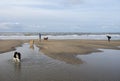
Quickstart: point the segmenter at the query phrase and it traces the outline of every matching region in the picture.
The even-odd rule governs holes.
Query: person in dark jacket
[[[109,43],[111,39],[111,36],[107,35],[108,41]]]

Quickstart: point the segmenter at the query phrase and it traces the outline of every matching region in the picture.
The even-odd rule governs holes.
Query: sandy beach
[[[0,40],[0,53],[2,53],[10,51],[15,50],[15,47],[19,46],[28,41],[26,40]]]
[[[34,43],[32,39],[31,41],[29,40],[0,40],[0,51],[1,55],[2,53],[11,51],[15,50],[15,48],[23,44],[24,43],[29,43],[31,47],[33,43],[41,50],[39,51],[46,55],[52,58],[57,59],[63,61],[67,63],[74,64],[82,64],[83,62],[83,61],[75,57],[77,55],[83,55],[92,53],[96,52],[100,52],[102,51],[98,49],[113,49],[120,50],[120,48],[117,46],[120,46],[120,41],[118,40],[116,40],[109,42],[106,40],[47,40],[49,41],[42,40],[40,43],[38,40],[34,40]]]
[[[101,51],[97,49],[113,49],[120,50],[120,48],[117,47],[120,46],[120,41],[115,41],[117,40],[112,41],[109,43],[108,41],[104,40],[53,40],[43,41],[43,40],[40,42],[37,41],[39,40],[34,40],[37,47],[39,47],[42,53],[43,52],[45,54],[86,54],[94,52],[99,52]],[[29,43],[29,40],[0,40],[0,53],[6,52],[8,51],[15,50],[15,47],[19,46],[24,43],[27,42]]]
[[[109,43],[108,41],[104,40],[49,40],[47,41],[42,41],[41,43],[37,44],[40,49],[41,47],[41,51],[46,54],[86,54],[94,52],[99,52],[101,51],[97,49],[113,49],[120,50],[120,48],[117,47],[120,46],[120,41],[112,41]]]
[[[99,40],[51,40],[38,42],[38,40],[31,41],[27,40],[1,40],[0,43],[0,53],[1,51],[0,58],[0,67],[1,65],[0,72],[0,81],[10,81],[8,80],[15,81],[64,81],[106,81],[104,80],[111,81],[119,81],[120,79],[119,77],[120,73],[120,62],[119,64],[120,58],[119,52],[120,48],[117,46],[120,46],[120,41],[111,41],[109,44],[107,41]],[[22,56],[21,62],[19,63],[15,63],[13,62],[11,57],[12,57],[15,51],[21,52]],[[30,48],[34,42],[37,45],[33,45],[34,48]],[[2,52],[6,52],[7,53],[2,53]],[[8,75],[8,77],[5,76]]]

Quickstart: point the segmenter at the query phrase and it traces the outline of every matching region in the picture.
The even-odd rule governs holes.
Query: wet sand
[[[53,54],[53,56],[52,57],[46,54],[40,53],[41,49],[40,49],[34,45],[33,46],[35,47],[31,48],[32,47],[28,44],[26,43],[21,46],[22,47],[17,47],[15,51],[8,52],[1,54],[0,55],[0,81],[120,81],[120,76],[119,78],[120,72],[120,53],[119,55],[120,50],[102,49],[99,49],[104,52],[101,52],[93,53],[85,55],[78,55],[66,54],[64,60],[59,54],[57,57],[60,57],[58,58],[51,58],[53,57],[57,55],[58,54]],[[16,51],[21,52],[22,56],[21,62],[20,63],[16,63],[12,61],[12,59],[13,53]],[[78,59],[80,64],[78,64],[76,65],[76,60],[73,59],[77,58]],[[71,61],[68,62],[68,59],[72,59],[74,62],[70,63]],[[65,60],[66,58],[67,60]]]
[[[15,47],[19,46],[28,41],[26,40],[0,40],[0,53],[2,53],[10,51],[15,50]]]
[[[112,41],[109,43],[108,41],[104,40],[49,40],[47,41],[43,41],[38,44],[36,44],[40,49],[41,47],[41,51],[46,54],[87,54],[95,52],[99,52],[102,51],[97,49],[113,49],[120,50],[120,48],[117,47],[120,46],[120,41]]]
[[[2,50],[2,52],[13,50],[15,50],[14,51],[3,53],[0,54],[0,67],[1,65],[0,72],[0,81],[119,81],[120,79],[119,77],[120,73],[120,62],[119,64],[120,58],[120,53],[119,55],[120,49],[120,41],[111,41],[109,44],[107,41],[99,40],[51,40],[38,42],[38,39],[33,42],[37,45],[35,46],[32,41],[33,45],[29,45],[32,43],[28,40],[1,40],[0,43],[0,47],[1,47],[0,51],[5,48],[7,50]],[[12,61],[13,55],[15,51],[21,52],[22,56],[21,63],[17,64]],[[23,45],[20,47],[14,48],[17,46],[21,45],[22,43]],[[27,44],[23,44],[23,43],[27,42]],[[105,50],[101,50],[101,48],[103,49]],[[111,50],[114,49],[116,50]]]
[[[109,43],[108,41],[98,40],[47,40],[49,41],[34,42],[36,43],[36,47],[37,45],[40,49],[40,52],[42,52],[46,55],[52,58],[63,61],[70,64],[83,64],[83,61],[80,59],[76,58],[76,55],[84,55],[96,52],[102,52],[102,51],[98,49],[113,49],[120,50],[120,48],[117,46],[120,46],[120,41],[112,41]]]
[[[53,56],[50,54],[55,54],[59,55],[58,54],[60,55],[67,54],[65,55],[70,54],[87,54],[95,52],[99,52],[101,51],[97,49],[115,49],[120,50],[120,48],[117,47],[120,46],[120,41],[111,41],[109,44],[109,42],[105,40],[106,41],[102,40],[53,40],[43,41],[43,40],[40,42],[37,41],[39,40],[34,40],[37,47],[39,47],[44,54],[49,54],[49,56]],[[19,46],[24,43],[27,42],[29,43],[29,40],[0,40],[0,53],[6,52],[8,51],[15,50],[15,47]]]
[[[40,52],[42,52],[46,55],[52,58],[63,61],[70,64],[82,64],[83,62],[83,61],[75,57],[77,56],[75,55],[88,54],[95,52],[101,52],[101,50],[97,50],[101,48],[112,49],[116,49],[120,50],[120,48],[116,47],[119,46],[120,46],[120,41],[111,41],[110,43],[106,41],[101,40],[97,41],[99,40],[53,40],[43,41],[43,40],[40,42],[39,43],[37,39],[36,41],[35,39],[33,43],[33,40],[29,41],[31,40],[0,40],[0,53],[2,53],[10,51],[15,50],[15,47],[19,46],[26,42],[30,44],[30,48],[33,49],[35,48],[31,45],[34,43],[35,43],[38,48],[39,46]]]

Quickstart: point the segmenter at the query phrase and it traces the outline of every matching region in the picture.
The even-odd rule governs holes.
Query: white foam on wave
[[[38,36],[0,36],[0,39],[38,39]]]
[[[42,40],[45,36],[48,37],[50,38],[48,39],[89,39],[102,40],[106,40],[107,39],[106,35],[42,35]],[[33,35],[29,36],[19,35],[21,36],[17,35],[19,36],[15,35],[10,35],[12,36],[0,36],[0,39],[37,39],[40,37],[37,35]],[[120,40],[120,35],[111,35],[112,39],[110,40]]]

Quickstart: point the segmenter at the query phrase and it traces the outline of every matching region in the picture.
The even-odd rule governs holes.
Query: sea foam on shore
[[[52,32],[48,33],[41,33],[42,35],[42,40],[44,36],[45,38],[45,36],[48,37],[50,38],[48,39],[89,39],[93,40],[91,39],[100,40],[106,40],[107,39],[106,34],[107,34],[109,33],[73,33],[75,32],[71,33],[67,33],[61,32],[62,33],[57,32],[59,33],[54,32],[50,33]],[[32,32],[23,32],[25,33],[21,32],[0,32],[0,39],[38,39],[39,38],[38,34],[40,33],[38,33],[34,32],[36,33]],[[112,37],[112,40],[120,40],[120,33],[110,33],[108,34]]]

